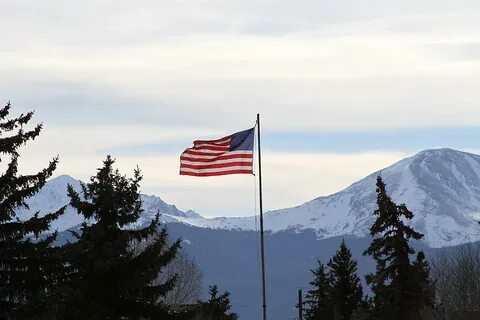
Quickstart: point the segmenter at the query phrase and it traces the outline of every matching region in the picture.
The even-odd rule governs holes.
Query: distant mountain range
[[[67,195],[67,186],[71,185],[76,191],[81,192],[81,182],[68,175],[62,175],[48,181],[42,190],[27,201],[29,208],[28,210],[22,209],[17,214],[18,218],[23,219],[38,211],[42,214],[55,211],[69,203],[69,199]],[[157,213],[161,213],[163,222],[171,222],[176,221],[181,218],[198,219],[202,218],[199,214],[191,210],[185,211],[181,211],[173,205],[168,204],[158,197],[151,195],[142,195],[144,213],[138,223],[141,225],[149,223],[153,219]],[[52,230],[64,231],[83,223],[82,217],[72,207],[68,206],[65,213],[50,226]]]
[[[265,218],[267,232],[265,237],[266,251],[268,311],[270,319],[281,319],[296,318],[295,304],[298,288],[303,287],[306,291],[311,277],[310,269],[315,267],[317,259],[326,262],[338,248],[339,243],[344,237],[359,263],[359,274],[363,275],[374,270],[374,263],[370,258],[362,255],[371,240],[367,232],[373,220],[372,214],[375,208],[375,179],[378,174],[382,175],[394,200],[405,205],[416,214],[412,224],[420,231],[426,234],[425,241],[414,243],[415,247],[425,250],[429,257],[434,257],[439,250],[435,248],[480,240],[480,226],[477,222],[480,217],[480,156],[450,149],[424,150],[413,156],[372,174],[335,194],[318,198],[296,207],[268,212]],[[255,228],[255,217],[205,219],[193,211],[184,212],[155,196],[143,195],[145,213],[139,222],[140,226],[147,223],[160,211],[163,221],[168,224],[170,239],[182,238],[184,248],[197,262],[204,275],[204,285],[218,284],[221,289],[230,291],[232,295],[233,311],[238,312],[242,319],[253,320],[260,319],[259,236]],[[79,191],[81,182],[69,176],[61,176],[49,181],[39,193],[29,200],[30,210],[20,212],[20,218],[37,211],[44,213],[54,211],[69,202],[66,192],[68,183]],[[51,228],[61,231],[76,227],[83,221],[71,207]],[[71,237],[70,232],[60,232],[59,239],[60,243]]]
[[[286,230],[314,230],[319,238],[323,239],[338,236],[351,235],[362,237],[367,236],[374,219],[372,214],[376,205],[376,176],[381,175],[386,183],[388,192],[397,203],[405,203],[415,216],[411,224],[419,231],[425,234],[425,241],[431,247],[441,247],[455,245],[480,240],[480,167],[480,156],[450,149],[436,149],[423,151],[372,174],[337,193],[327,196],[318,198],[296,207],[268,212],[265,217],[265,229],[275,232]],[[200,227],[251,230],[255,229],[255,217],[202,219],[198,218],[180,218],[181,221]]]
[[[404,203],[416,215],[411,224],[419,231],[425,234],[425,243],[431,247],[441,247],[461,244],[480,240],[480,159],[479,155],[448,149],[436,149],[423,151],[370,175],[339,192],[328,196],[320,197],[296,207],[268,212],[265,217],[265,230],[275,232],[290,230],[296,231],[313,230],[319,239],[350,235],[358,237],[366,237],[374,218],[372,214],[375,208],[375,184],[377,175],[381,175],[387,184],[388,191],[396,203]],[[189,225],[203,228],[235,230],[256,230],[254,217],[226,217],[207,219],[192,211],[184,212],[154,196],[142,195],[145,212],[139,224],[146,223],[159,211],[164,222],[181,222]],[[69,176],[61,176],[49,181],[43,190],[29,201],[31,211],[47,212],[52,211],[69,202],[66,193],[67,184],[71,184],[75,189],[79,190],[80,182]],[[81,223],[81,217],[70,207],[66,214],[53,224],[52,228],[62,231]]]

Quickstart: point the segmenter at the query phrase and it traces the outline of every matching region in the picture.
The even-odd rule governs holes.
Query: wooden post
[[[303,294],[301,288],[298,292],[298,318],[299,320],[303,320]]]

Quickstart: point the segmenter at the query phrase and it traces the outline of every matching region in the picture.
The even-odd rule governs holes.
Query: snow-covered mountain
[[[375,208],[375,184],[377,175],[381,174],[387,184],[387,189],[395,202],[405,204],[416,215],[411,223],[417,230],[425,234],[425,241],[431,247],[443,247],[480,240],[480,156],[449,149],[436,149],[423,151],[380,171],[374,173],[335,194],[318,198],[296,207],[268,212],[265,216],[265,229],[274,232],[285,230],[293,230],[299,232],[303,230],[314,230],[320,239],[349,235],[360,237],[367,236],[374,218],[372,214]],[[207,219],[192,211],[184,212],[156,197],[143,195],[145,212],[139,224],[150,222],[157,212],[161,212],[163,222],[179,222],[202,228],[248,230],[256,230],[255,222],[259,220],[254,217],[226,217]],[[29,200],[31,211],[51,212],[68,203],[66,193],[67,183],[79,190],[80,182],[68,176],[60,176],[48,182],[42,191]],[[52,228],[62,231],[81,223],[82,219],[72,208],[68,208],[66,214],[54,223]],[[30,213],[23,212],[19,218]]]
[[[480,156],[450,149],[436,149],[423,151],[378,172],[372,174],[337,193],[327,196],[318,198],[296,207],[269,212],[265,216],[265,229],[275,232],[290,229],[299,231],[307,229],[314,229],[320,239],[345,235],[366,236],[374,219],[372,215],[375,208],[375,185],[377,175],[381,174],[394,201],[405,204],[416,215],[411,223],[419,231],[425,233],[425,241],[431,247],[442,247],[480,240],[480,171]],[[217,218],[213,219],[191,218],[180,218],[183,222],[200,227],[251,230],[255,229],[255,217],[246,217],[242,218]]]
[[[420,231],[426,234],[426,244],[433,248],[480,240],[480,226],[477,222],[480,218],[480,156],[448,149],[424,151],[371,175],[335,194],[315,199],[297,207],[268,212],[265,217],[266,229],[273,232],[266,234],[268,276],[267,287],[269,294],[271,318],[278,319],[295,316],[296,310],[292,302],[298,287],[307,285],[311,278],[311,270],[319,259],[326,262],[334,254],[344,235],[348,245],[359,264],[359,275],[364,275],[375,270],[374,261],[362,254],[371,241],[366,235],[373,220],[372,214],[375,208],[375,184],[377,175],[381,174],[386,182],[388,190],[396,202],[405,204],[416,214],[412,224]],[[255,217],[206,219],[193,212],[184,212],[154,196],[143,196],[145,212],[140,223],[147,223],[159,211],[164,222],[183,222],[169,224],[169,235],[172,239],[183,238],[184,250],[196,260],[204,275],[206,284],[215,283],[232,293],[233,310],[246,319],[257,319],[260,312],[260,281],[256,275],[259,269],[258,233],[251,231],[255,229]],[[60,176],[48,182],[42,191],[30,200],[31,211],[51,212],[68,203],[66,193],[67,183],[79,190],[80,182],[68,176]],[[66,214],[54,223],[54,229],[61,231],[78,225],[82,220],[73,209],[69,207]],[[442,250],[425,247],[423,243],[414,243],[417,248],[424,250],[428,257],[432,257]],[[70,234],[66,231],[59,236]],[[228,231],[232,229],[245,231]]]
[[[38,211],[42,214],[56,211],[69,203],[69,199],[67,195],[67,186],[70,184],[76,191],[80,192],[81,188],[81,182],[67,175],[62,175],[48,181],[41,191],[27,201],[30,208],[29,210],[22,210],[17,213],[17,218],[24,219],[28,217],[33,213]],[[138,224],[147,224],[154,218],[157,212],[161,214],[163,222],[177,221],[176,218],[202,219],[202,217],[197,213],[191,210],[185,212],[180,210],[173,205],[168,204],[158,197],[151,195],[142,195],[144,212]],[[63,231],[82,223],[83,219],[72,207],[68,206],[65,213],[58,219],[52,223],[51,228],[53,230]]]

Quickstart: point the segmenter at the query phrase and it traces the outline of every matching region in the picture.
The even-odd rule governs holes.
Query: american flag
[[[255,128],[251,128],[216,140],[197,140],[193,142],[194,146],[185,150],[182,154],[180,160],[180,174],[194,176],[214,176],[234,174],[253,174],[253,158],[254,136]]]

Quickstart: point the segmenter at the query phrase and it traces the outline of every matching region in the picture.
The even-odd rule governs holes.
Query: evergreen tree
[[[325,268],[324,264],[320,261],[318,261],[318,268],[310,271],[314,274],[314,280],[310,284],[313,288],[307,292],[305,302],[305,320],[329,320],[333,319],[333,305],[330,297],[331,289],[329,275]]]
[[[220,295],[219,294],[218,288],[215,284],[214,286],[209,286],[209,291],[210,297],[208,301],[204,302],[198,302],[201,306],[203,316],[210,320],[234,320],[238,319],[238,315],[234,313],[229,313],[231,308],[230,297],[230,293],[226,292]]]
[[[435,290],[434,285],[431,278],[430,271],[430,267],[426,259],[424,252],[420,251],[417,255],[417,257],[412,267],[412,277],[413,291],[416,297],[415,301],[417,305],[416,308],[420,310],[424,308],[429,308],[431,309],[435,307]]]
[[[43,239],[38,238],[43,233],[49,230],[50,223],[62,214],[64,208],[53,213],[49,213],[42,216],[38,212],[28,219],[22,220],[17,218],[18,209],[28,209],[27,200],[38,192],[45,184],[47,179],[51,177],[57,165],[58,158],[53,159],[46,168],[33,175],[22,175],[18,173],[19,147],[36,138],[42,130],[42,125],[37,125],[31,130],[24,130],[24,126],[28,124],[33,116],[33,112],[23,114],[16,118],[8,118],[11,107],[9,102],[5,107],[0,109],[0,162],[6,164],[3,172],[0,176],[0,319],[31,319],[39,317],[40,313],[46,307],[43,303],[46,296],[56,284],[57,279],[62,267],[57,250],[50,247],[55,238],[55,234]]]
[[[427,292],[424,288],[429,287],[428,280],[425,275],[419,276],[419,270],[424,273],[426,264],[423,253],[418,254],[418,264],[412,264],[409,257],[416,252],[409,244],[411,239],[418,240],[424,236],[406,225],[404,221],[411,220],[413,215],[404,204],[400,205],[395,204],[387,194],[386,187],[380,175],[377,179],[377,208],[374,213],[376,220],[369,231],[374,238],[371,244],[364,254],[372,256],[377,261],[376,274],[368,274],[366,278],[367,282],[371,287],[374,294],[375,315],[378,319],[403,320],[410,320],[419,319],[419,314],[425,303],[430,298],[420,299]]]
[[[340,246],[340,248],[332,259],[327,264],[330,270],[331,299],[333,300],[335,319],[350,320],[353,312],[361,303],[363,294],[360,280],[357,274],[358,262],[352,258],[351,252],[343,240]]]
[[[71,204],[86,220],[82,227],[81,234],[76,234],[78,241],[65,248],[72,271],[68,284],[57,293],[57,301],[61,301],[61,306],[54,317],[62,319],[171,319],[168,310],[159,301],[175,284],[176,276],[168,279],[163,283],[154,282],[162,268],[174,259],[180,244],[179,239],[171,245],[167,244],[167,229],[158,230],[159,215],[146,227],[138,230],[132,227],[138,222],[142,211],[142,203],[139,192],[139,184],[142,178],[139,169],[135,170],[133,178],[127,178],[113,168],[114,161],[109,155],[95,176],[93,176],[88,184],[82,184],[82,196],[69,185],[68,190]],[[142,243],[144,248],[138,252],[138,243]]]

